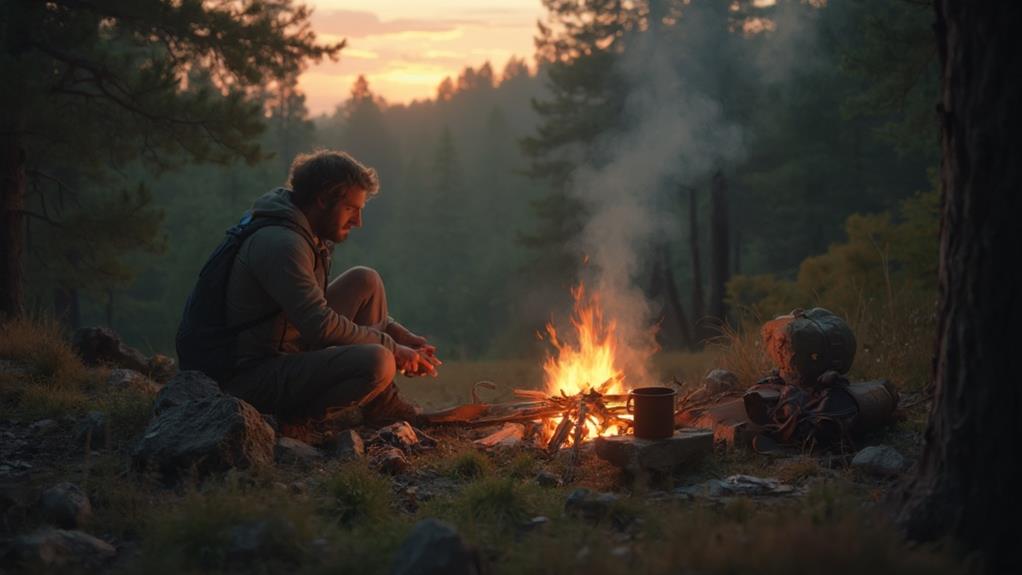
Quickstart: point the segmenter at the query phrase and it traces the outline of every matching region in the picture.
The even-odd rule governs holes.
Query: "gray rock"
[[[411,448],[419,443],[419,438],[416,432],[408,422],[400,421],[378,430],[379,438],[407,452]]]
[[[852,467],[874,476],[883,477],[891,477],[900,474],[907,466],[907,461],[897,450],[890,446],[884,445],[866,447],[857,453],[851,463]]]
[[[619,500],[618,496],[612,493],[593,492],[583,488],[574,490],[565,501],[565,513],[570,516],[584,519],[593,522],[597,522],[611,514],[615,505]]]
[[[641,471],[670,472],[686,464],[694,462],[713,452],[714,435],[712,431],[703,429],[683,429],[676,432],[673,437],[660,440],[649,440],[639,439],[632,436],[614,436],[597,438],[595,442],[595,451],[599,457],[619,467],[634,473]]]
[[[140,468],[153,468],[166,475],[176,475],[193,467],[201,474],[226,470],[234,467],[241,468],[271,464],[274,456],[275,434],[256,409],[240,399],[223,395],[188,401],[169,407],[165,404],[146,429],[133,452],[133,463]],[[165,390],[174,386],[170,383]]]
[[[738,377],[730,371],[718,368],[712,370],[705,376],[704,381],[710,394],[714,394],[730,390],[741,388]]]
[[[47,489],[41,494],[39,502],[40,511],[45,521],[61,528],[72,529],[80,527],[86,523],[92,514],[91,503],[85,492],[76,485],[68,482],[63,482]]]
[[[391,575],[477,575],[483,572],[480,554],[467,544],[453,527],[443,522],[431,518],[418,522],[395,554],[391,570]]]
[[[541,471],[536,474],[535,481],[539,486],[546,487],[557,487],[563,484],[562,479],[556,474],[546,471]]]
[[[46,435],[58,429],[60,424],[56,420],[50,419],[43,419],[32,423],[29,427],[29,431],[34,435],[40,435],[38,436]]]
[[[341,430],[333,440],[331,451],[342,460],[353,460],[365,458],[365,448],[363,439],[355,430]]]
[[[759,496],[772,496],[795,495],[799,493],[794,486],[782,483],[776,478],[764,478],[741,474],[736,474],[721,480],[713,479],[697,484],[676,488],[673,493],[680,496],[714,498],[740,496],[752,497]]]
[[[275,449],[275,457],[276,461],[286,463],[310,463],[322,459],[323,455],[321,451],[316,448],[294,438],[281,436],[277,438]]]
[[[138,371],[124,368],[112,369],[107,380],[107,385],[118,390],[131,390],[141,392],[146,394],[155,395],[159,390],[159,386],[153,381]]]
[[[148,358],[138,350],[124,344],[117,333],[112,329],[105,327],[92,327],[77,329],[72,340],[72,347],[87,365],[108,364],[143,372],[148,368]]]
[[[116,555],[116,549],[108,543],[104,541],[80,531],[53,529],[45,529],[31,534],[20,536],[11,541],[8,549],[3,558],[3,563],[24,569],[65,567],[94,568],[106,563]]]
[[[91,450],[101,448],[106,448],[109,443],[109,422],[105,413],[100,411],[90,411],[80,420],[76,423],[75,430],[75,440],[77,445],[86,447]]]
[[[382,451],[373,458],[377,466],[382,472],[393,475],[401,474],[410,467],[410,463],[401,450],[393,446]]]
[[[217,383],[201,372],[195,371],[180,372],[159,391],[154,404],[154,413],[158,415],[165,411],[192,401],[215,398],[224,396]]]

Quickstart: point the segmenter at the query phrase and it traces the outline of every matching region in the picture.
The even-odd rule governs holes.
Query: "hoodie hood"
[[[303,212],[291,200],[291,190],[284,188],[277,188],[259,197],[253,204],[251,212],[253,217],[268,216],[290,220],[309,232],[310,236],[316,239],[320,247],[329,250],[333,249],[333,242],[324,240],[316,235],[311,228],[311,225]]]
[[[291,190],[284,188],[278,188],[264,194],[255,201],[251,210],[253,217],[268,216],[287,219],[299,225],[311,233],[311,227],[306,217],[291,200]]]

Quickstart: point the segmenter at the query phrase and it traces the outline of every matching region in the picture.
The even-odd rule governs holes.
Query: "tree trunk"
[[[718,169],[712,180],[711,205],[711,295],[709,313],[711,317],[722,322],[726,322],[725,292],[727,283],[730,277],[729,254],[729,238],[730,232],[726,181],[722,171]]]
[[[940,241],[939,295],[935,371],[935,397],[926,431],[924,452],[916,473],[902,493],[899,521],[913,540],[931,540],[950,535],[967,549],[978,552],[988,573],[1022,572],[1015,525],[1022,510],[1017,495],[1018,443],[1022,430],[1018,359],[1019,328],[1022,324],[1022,270],[1016,257],[1022,242],[1022,229],[1017,220],[1022,210],[1022,105],[1022,38],[1017,29],[1022,20],[1022,3],[938,0],[936,30],[942,65],[941,138],[941,181],[943,208]]]
[[[670,268],[670,257],[667,245],[659,242],[654,249],[654,258],[649,293],[651,299],[659,299],[662,295],[664,304],[661,327],[659,338],[662,344],[678,343],[689,349],[694,349],[694,341],[690,327],[690,323],[681,301],[677,286]]]
[[[0,217],[3,225],[0,229],[0,317],[12,318],[20,316],[23,310],[23,297],[22,284],[23,280],[22,257],[24,245],[24,218],[26,183],[25,152],[17,137],[18,131],[12,127],[5,126],[3,132],[0,136]]]
[[[705,317],[705,307],[703,289],[703,281],[699,240],[698,222],[697,191],[694,187],[689,189],[689,237],[692,271],[692,303],[695,337],[698,342],[702,342],[706,337],[706,327],[703,321]]]

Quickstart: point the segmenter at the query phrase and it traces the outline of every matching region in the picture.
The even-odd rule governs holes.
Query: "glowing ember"
[[[575,329],[574,344],[562,341],[551,323],[546,325],[548,339],[556,350],[556,354],[549,356],[544,364],[546,391],[551,396],[573,397],[594,391],[602,395],[625,393],[623,382],[623,373],[616,365],[614,336],[615,322],[604,320],[598,297],[594,294],[587,296],[582,284],[572,290],[574,306],[571,322]],[[620,432],[616,425],[602,421],[598,413],[586,414],[583,438],[589,438],[598,436],[616,435]],[[554,434],[563,421],[563,417],[544,420],[544,436],[549,437]]]

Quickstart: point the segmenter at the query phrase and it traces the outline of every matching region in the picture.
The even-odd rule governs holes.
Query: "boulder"
[[[143,372],[147,370],[149,365],[149,359],[139,351],[123,343],[115,331],[106,327],[91,327],[78,329],[75,333],[72,340],[73,348],[86,365],[94,366],[100,364],[108,364]]]
[[[179,373],[168,382],[158,393],[154,405],[154,413],[158,415],[167,410],[194,401],[225,396],[217,383],[201,372],[197,371],[184,371]]]
[[[308,464],[322,459],[323,455],[320,450],[308,444],[293,438],[287,437],[278,437],[276,443],[274,452],[276,461],[286,463],[303,463]]]
[[[221,395],[185,401],[171,406],[163,404],[144,432],[133,452],[133,462],[139,468],[152,467],[168,476],[194,468],[201,474],[226,470],[235,467],[242,468],[270,464],[274,459],[275,434],[256,409],[238,398]]]
[[[81,531],[54,529],[46,529],[18,537],[9,542],[0,561],[0,565],[17,567],[29,571],[33,568],[97,568],[116,556],[116,549],[108,543]]]
[[[350,429],[341,431],[333,438],[331,448],[332,453],[342,460],[353,460],[365,458],[365,446],[362,437],[355,431]]]
[[[469,546],[452,526],[438,520],[430,518],[418,522],[395,554],[391,570],[391,575],[477,575],[483,572],[480,556],[476,550]]]
[[[64,482],[51,487],[43,492],[40,497],[39,504],[40,511],[45,521],[61,528],[70,529],[81,527],[92,515],[91,503],[84,491],[76,485],[68,482]]]
[[[107,381],[108,386],[118,390],[131,390],[153,395],[159,391],[159,386],[151,379],[139,372],[131,369],[121,368],[116,368],[111,371]]]
[[[903,455],[892,447],[885,445],[865,447],[855,455],[851,463],[853,468],[859,469],[868,474],[879,477],[892,477],[901,473],[907,466],[907,462]]]
[[[665,439],[653,440],[640,439],[633,436],[614,436],[597,438],[595,442],[595,451],[599,457],[621,468],[633,473],[641,471],[670,472],[682,466],[699,460],[713,451],[714,432],[703,429],[683,429],[675,432],[674,436]]]

